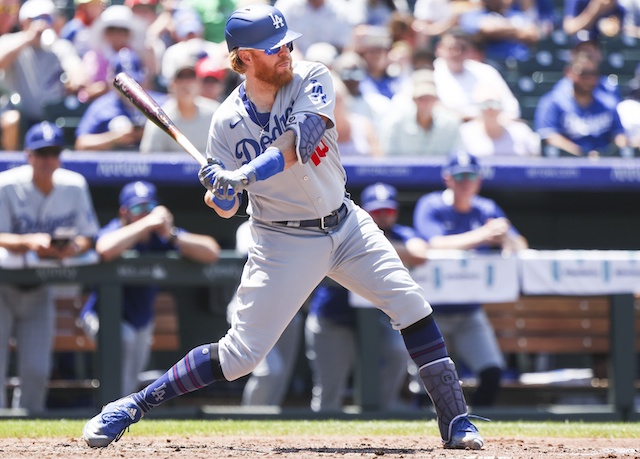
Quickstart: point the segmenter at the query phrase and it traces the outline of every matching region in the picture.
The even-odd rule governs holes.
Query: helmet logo
[[[279,29],[280,27],[284,26],[284,21],[282,17],[278,15],[271,13],[269,15],[271,18],[273,22],[273,25],[275,29]]]

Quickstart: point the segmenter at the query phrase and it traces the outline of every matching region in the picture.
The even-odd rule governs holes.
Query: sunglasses
[[[268,56],[273,55],[279,53],[282,47],[278,47],[278,48],[267,49],[263,50],[264,54]],[[281,46],[286,46],[290,53],[294,50],[293,46],[293,42],[290,42]],[[247,48],[239,47],[238,50],[243,50],[256,49],[254,48]]]
[[[463,173],[453,174],[452,177],[455,182],[460,182],[465,180],[472,181],[477,179],[478,175],[477,173],[471,172],[465,172]]]
[[[129,208],[128,211],[131,215],[135,217],[139,216],[144,213],[148,213],[152,211],[157,205],[158,204],[150,202],[148,203],[143,203],[134,205]]]
[[[40,158],[59,158],[62,150],[58,147],[44,147],[33,151],[33,156]]]

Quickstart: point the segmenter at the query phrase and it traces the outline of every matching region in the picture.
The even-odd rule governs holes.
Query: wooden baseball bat
[[[194,159],[202,166],[207,164],[207,160],[202,153],[198,151],[195,147],[183,133],[179,129],[167,115],[157,102],[128,74],[121,72],[115,76],[113,84],[118,91],[119,91],[129,100],[151,121],[171,137]]]

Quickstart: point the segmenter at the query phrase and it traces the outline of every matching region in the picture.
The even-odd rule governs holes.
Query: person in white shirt
[[[503,77],[496,69],[489,65],[475,60],[471,58],[473,42],[467,34],[457,29],[453,29],[444,34],[436,49],[436,59],[434,63],[434,77],[438,95],[443,105],[459,113],[464,120],[469,120],[480,115],[479,106],[473,101],[476,89],[479,85],[491,87],[498,91],[504,114],[514,119],[521,117],[519,104]]]
[[[460,138],[459,129],[461,123],[459,117],[442,105],[439,101],[431,70],[423,69],[413,72],[412,77],[413,99],[403,104],[398,103],[392,104],[393,110],[383,119],[380,129],[380,143],[385,156],[425,156],[448,155],[459,147]]]
[[[532,130],[530,126],[522,121],[512,119],[504,114],[498,94],[489,87],[479,86],[475,100],[480,108],[480,116],[463,124],[460,129],[462,144],[465,151],[477,157],[496,156],[539,156],[541,152],[541,140],[538,134]]]
[[[295,43],[295,48],[304,55],[311,45],[318,42],[328,42],[341,51],[348,45],[351,39],[351,31],[354,24],[350,2],[343,0],[277,0],[273,5],[283,13],[292,29],[306,32]]]
[[[171,68],[163,68],[163,73],[172,76],[169,85],[169,98],[162,106],[166,113],[183,133],[194,145],[200,151],[205,151],[211,118],[219,106],[219,102],[212,100],[201,95],[201,82],[197,77],[195,68],[197,60],[197,56],[185,54],[178,60],[173,60],[169,62]],[[181,152],[182,148],[170,137],[148,119],[145,123],[140,146],[140,153],[175,152]]]

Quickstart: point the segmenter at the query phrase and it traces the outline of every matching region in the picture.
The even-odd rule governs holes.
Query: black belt
[[[295,221],[275,221],[273,224],[290,227],[314,227],[324,229],[335,227],[344,219],[348,211],[346,204],[344,202],[340,208],[334,211],[330,214],[324,217],[316,219]]]

